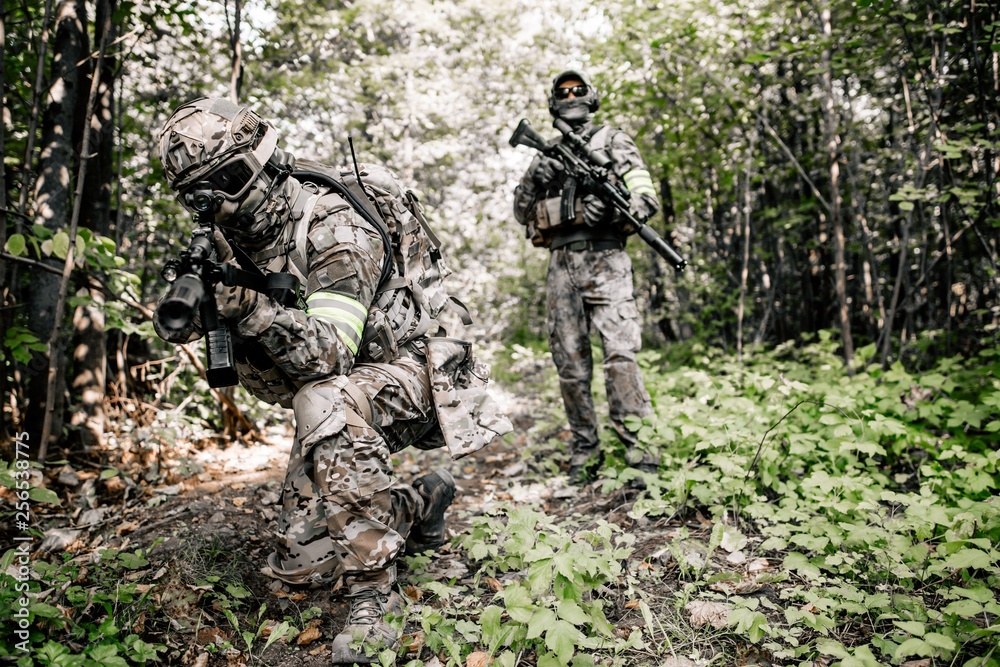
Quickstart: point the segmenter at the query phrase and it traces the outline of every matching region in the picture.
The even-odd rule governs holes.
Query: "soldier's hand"
[[[583,198],[583,212],[584,222],[590,226],[597,226],[605,221],[608,214],[608,207],[597,195],[589,194]]]
[[[532,175],[533,181],[540,187],[544,188],[561,178],[564,167],[559,161],[548,157],[542,156]]]
[[[238,286],[227,286],[220,283],[216,286],[216,301],[218,314],[221,319],[228,320],[237,323],[245,319],[255,308],[258,296],[257,291]]]
[[[216,227],[213,231],[213,240],[215,245],[217,256],[217,261],[221,263],[227,262],[233,258],[234,254],[231,246],[220,230]]]

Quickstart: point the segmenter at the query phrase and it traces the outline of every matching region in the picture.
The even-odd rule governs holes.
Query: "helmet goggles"
[[[241,150],[227,156],[208,171],[202,174],[197,181],[180,190],[183,199],[184,193],[196,186],[201,188],[206,183],[215,191],[216,195],[226,200],[237,202],[243,199],[254,182],[261,175],[268,158],[273,154],[277,140],[276,133],[263,124],[259,127],[263,135],[255,149],[249,152]]]

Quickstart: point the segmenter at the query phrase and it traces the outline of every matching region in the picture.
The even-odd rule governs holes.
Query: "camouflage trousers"
[[[418,444],[437,427],[426,370],[420,363],[402,357],[391,364],[358,364],[346,379],[341,377],[304,386],[300,391],[311,391],[326,398],[330,389],[340,393],[346,415],[346,424],[340,430],[313,443],[297,437],[292,448],[283,487],[282,510],[278,521],[276,550],[267,560],[276,576],[291,583],[318,583],[334,579],[342,573],[351,589],[377,587],[386,592],[395,579],[394,561],[401,553],[412,525],[422,516],[424,500],[413,488],[394,477],[390,456],[409,445]],[[360,417],[369,409],[372,425]]]
[[[573,465],[579,465],[596,450],[599,441],[596,415],[591,390],[593,367],[590,338],[592,327],[597,330],[602,344],[604,376],[611,423],[619,437],[627,446],[629,463],[651,462],[636,446],[635,436],[625,427],[624,420],[629,415],[643,416],[652,412],[651,403],[635,358],[641,344],[641,328],[633,291],[631,259],[623,249],[574,251],[558,247],[551,254],[546,281],[547,293],[547,321],[550,349],[558,373],[562,397],[573,438],[572,449]]]

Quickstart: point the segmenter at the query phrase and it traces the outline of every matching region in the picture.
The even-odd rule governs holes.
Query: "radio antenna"
[[[348,139],[352,160],[356,177],[359,185],[361,185],[361,176],[356,157],[353,140],[353,137],[349,136]]]

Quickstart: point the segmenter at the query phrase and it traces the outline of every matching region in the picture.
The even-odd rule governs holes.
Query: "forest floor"
[[[646,475],[641,491],[630,484],[637,472],[623,465],[621,444],[606,430],[601,439],[609,465],[591,482],[573,486],[565,474],[569,434],[549,356],[517,346],[498,372],[494,392],[514,423],[514,432],[458,462],[442,451],[405,450],[395,457],[395,471],[404,482],[441,467],[452,471],[460,491],[447,516],[452,539],[432,556],[406,556],[399,568],[399,588],[407,602],[400,654],[380,656],[382,667],[723,667],[790,665],[805,667],[999,667],[1000,509],[995,491],[1000,485],[1000,355],[991,349],[963,363],[949,358],[919,375],[870,365],[847,378],[827,340],[806,348],[776,348],[739,365],[724,355],[675,366],[652,353],[640,359],[656,412],[637,425],[639,438],[661,459],[660,475]],[[0,619],[29,608],[32,658],[18,654],[15,626],[0,623],[0,664],[77,666],[179,665],[198,667],[326,665],[349,608],[337,586],[295,589],[271,577],[265,561],[273,546],[282,480],[292,441],[291,413],[237,399],[257,431],[232,441],[216,434],[214,406],[193,391],[176,407],[114,401],[114,424],[99,447],[62,451],[65,460],[23,470],[0,460],[0,497],[11,518],[0,537],[12,544],[17,487],[29,476],[33,525],[29,569],[12,548],[0,560]],[[607,421],[603,383],[594,378],[598,418]],[[29,600],[17,588],[28,574]]]
[[[62,506],[45,510],[40,522],[44,535],[40,553],[78,565],[60,588],[44,590],[38,599],[70,617],[66,592],[74,581],[89,589],[88,609],[103,596],[100,588],[133,581],[132,596],[108,596],[135,608],[115,615],[121,637],[130,631],[149,643],[162,645],[158,664],[208,666],[254,664],[282,666],[328,664],[331,641],[344,624],[349,607],[336,588],[294,588],[271,577],[266,564],[280,506],[280,489],[292,439],[291,413],[248,441],[225,442],[209,433],[164,441],[156,424],[111,438],[122,470],[73,457],[60,468],[50,468],[46,485],[62,498]],[[561,425],[561,405],[545,398],[537,383],[552,381],[536,359],[517,386],[498,392],[516,428],[512,435],[465,459],[454,461],[443,451],[405,450],[396,457],[396,472],[405,481],[437,468],[450,469],[460,489],[448,515],[451,536],[463,534],[473,521],[503,504],[533,508],[558,523],[568,520],[577,531],[608,522],[637,537],[624,568],[644,575],[644,591],[626,587],[609,592],[611,607],[604,610],[620,638],[645,625],[636,600],[644,599],[662,624],[676,622],[671,553],[682,527],[685,556],[693,562],[706,554],[712,523],[697,513],[690,521],[629,516],[639,491],[626,487],[604,494],[601,479],[573,486],[564,473],[568,431]],[[483,606],[504,584],[493,578],[484,589],[481,568],[451,542],[421,567],[421,579],[484,590]],[[446,664],[425,647],[421,652],[420,604],[448,604],[413,582],[405,566],[401,566],[399,584],[410,606],[403,647],[396,664],[438,666]],[[696,665],[681,654],[709,657],[716,651],[709,647],[677,646],[675,656],[662,665]],[[264,649],[270,636],[284,619],[293,629]],[[753,650],[741,657],[739,664],[757,664]],[[743,556],[725,567],[747,569]],[[710,608],[700,623],[713,622]]]

